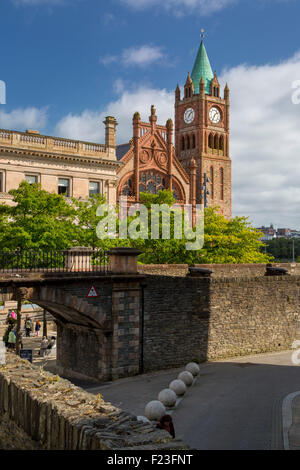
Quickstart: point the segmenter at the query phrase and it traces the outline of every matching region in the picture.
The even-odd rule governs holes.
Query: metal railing
[[[6,251],[0,252],[0,273],[15,273],[48,272],[59,272],[63,273],[76,272],[83,272],[106,273],[108,272],[109,259],[107,253],[102,250],[70,250],[37,250],[30,249],[26,250],[22,250]]]

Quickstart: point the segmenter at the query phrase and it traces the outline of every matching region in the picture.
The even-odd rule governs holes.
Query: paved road
[[[282,438],[281,408],[283,398],[290,393],[300,390],[300,366],[294,366],[291,361],[291,352],[282,352],[269,354],[251,356],[201,365],[200,375],[196,383],[187,393],[177,409],[173,413],[175,428],[178,436],[183,438],[185,442],[195,449],[281,449],[283,445]],[[155,399],[162,388],[168,387],[169,382],[177,377],[178,369],[170,371],[157,373],[126,379],[91,389],[92,393],[103,393],[104,399],[138,415],[143,414],[145,404],[149,401]]]

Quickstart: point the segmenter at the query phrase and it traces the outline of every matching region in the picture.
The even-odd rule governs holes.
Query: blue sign
[[[20,357],[29,361],[32,363],[33,361],[33,350],[31,349],[21,349],[20,352]]]

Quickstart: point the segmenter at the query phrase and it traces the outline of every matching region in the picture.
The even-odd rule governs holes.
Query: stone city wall
[[[6,366],[0,366],[0,449],[33,449],[56,450],[152,450],[187,449],[186,445],[178,439],[174,439],[165,431],[156,429],[153,425],[140,422],[135,416],[121,410],[104,401],[100,395],[96,396],[88,393],[66,380],[48,373],[11,353],[8,352]],[[7,436],[7,427],[14,435]]]
[[[266,264],[196,264],[195,267],[211,269],[212,273],[212,277],[223,277],[227,278],[238,277],[252,277],[263,276],[266,271]],[[138,265],[138,270],[140,274],[171,276],[185,277],[188,273],[188,265],[184,264],[180,265],[176,264],[162,265],[154,264],[152,265]],[[270,266],[286,268],[291,275],[300,275],[300,264],[294,263],[272,263]]]
[[[264,352],[290,349],[293,342],[297,337],[297,330],[299,325],[300,301],[300,276],[253,277],[220,279],[179,277],[148,276],[146,280],[147,286],[144,291],[144,370],[148,371],[179,366],[191,360],[202,361]]]

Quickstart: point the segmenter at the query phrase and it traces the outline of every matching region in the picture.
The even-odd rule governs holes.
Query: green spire
[[[202,76],[205,82],[205,90],[206,94],[210,94],[210,85],[212,80],[214,76],[206,50],[203,41],[201,41],[197,56],[192,73],[191,77],[194,85],[194,93],[199,95],[199,83]]]

